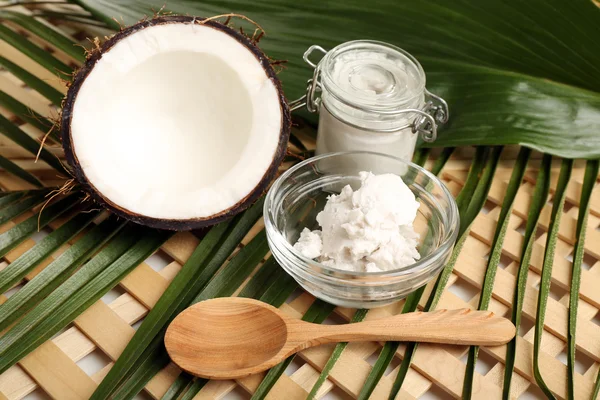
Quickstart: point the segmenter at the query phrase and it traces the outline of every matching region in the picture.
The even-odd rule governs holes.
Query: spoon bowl
[[[277,355],[285,345],[287,337],[287,325],[277,309],[264,303],[259,307],[247,301],[220,301],[223,299],[213,299],[198,303],[179,314],[170,325],[165,336],[165,343],[172,359],[184,369],[196,375],[205,377],[230,376],[231,371],[237,371],[234,375],[243,374],[243,370],[267,363]],[[196,360],[202,362],[193,366],[185,360]]]
[[[322,325],[305,322],[288,316],[276,308],[256,300],[235,297],[212,299],[198,303],[185,310],[174,319],[168,328],[165,337],[165,345],[172,360],[185,371],[200,377],[212,379],[236,379],[269,369],[289,356],[301,350],[321,344],[348,341],[409,341],[469,345],[498,345],[506,343],[515,336],[515,327],[509,320],[499,317],[488,311],[454,310],[441,310],[427,313],[417,312],[352,324],[338,325]]]

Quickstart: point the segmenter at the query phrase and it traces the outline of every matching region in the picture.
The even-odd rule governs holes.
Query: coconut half
[[[93,198],[118,214],[139,223],[157,228],[183,230],[198,228],[216,223],[245,209],[262,194],[275,175],[285,153],[290,129],[290,114],[278,79],[267,57],[244,35],[218,22],[183,16],[168,16],[142,22],[123,30],[110,39],[89,58],[72,83],[64,105],[61,124],[62,137],[67,159],[78,181],[83,184]]]

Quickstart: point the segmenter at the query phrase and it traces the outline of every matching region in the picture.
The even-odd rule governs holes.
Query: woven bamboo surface
[[[159,268],[143,263],[121,281],[115,295],[103,298],[78,317],[69,327],[41,346],[0,377],[0,399],[21,399],[35,391],[57,399],[87,399],[107,372],[134,333],[133,325],[144,318],[199,242],[193,233],[177,233],[158,251],[165,267]],[[566,345],[568,290],[579,198],[583,176],[584,162],[576,162],[568,188],[565,213],[561,221],[542,345],[541,363],[542,373],[549,386],[561,399],[566,391]],[[476,307],[500,207],[517,152],[516,148],[506,148],[497,171],[485,208],[476,219],[438,308]],[[600,362],[600,189],[596,186],[591,202],[581,286],[577,343],[576,385],[579,398],[589,398]],[[460,397],[468,348],[436,345],[420,345],[399,398],[406,399]],[[545,238],[550,216],[550,201],[543,212],[530,267],[524,306],[524,320],[519,334],[512,392],[515,398],[542,398],[532,375],[533,329]],[[490,310],[509,317],[525,221],[540,159],[539,153],[531,160],[513,209],[494,288]],[[381,348],[381,343],[353,343],[348,346],[317,397],[356,398]],[[305,350],[267,396],[272,399],[305,399],[333,349],[332,345]],[[497,399],[501,394],[506,346],[482,349],[474,382],[474,398]],[[0,69],[0,89],[44,116],[55,117],[56,111],[47,100],[5,70]],[[35,163],[31,155],[0,134],[0,153],[36,175],[49,187],[63,182],[44,162]],[[235,381],[210,381],[195,399],[221,399],[233,391],[239,396],[250,396],[261,382],[262,374]],[[456,150],[440,175],[454,195],[458,193],[466,177],[473,153],[472,149]],[[0,54],[65,93],[66,87],[55,76],[0,39]],[[179,373],[177,366],[169,365],[150,381],[144,390],[153,398],[160,398]],[[372,395],[374,399],[387,398],[404,350],[401,346],[396,358]],[[300,291],[281,308],[290,315],[300,317],[315,298]],[[25,35],[64,62],[75,65],[74,61],[42,40],[7,23],[10,28]],[[28,184],[0,170],[0,186],[4,191],[29,188]],[[7,254],[0,264],[2,270],[35,244],[35,236]],[[0,112],[35,138],[41,138],[44,134],[1,107]],[[82,33],[80,26],[60,24],[62,31],[83,42],[85,36],[96,35],[102,31]],[[369,312],[368,319],[399,313],[403,304],[399,303]],[[92,373],[83,364],[92,354],[106,364]],[[337,308],[332,322],[346,321],[353,315],[353,310]],[[33,214],[34,210],[0,227],[3,232]],[[559,163],[555,159],[552,189],[556,184]],[[49,263],[50,258],[26,278],[31,278]],[[245,239],[244,244],[262,227],[258,224]],[[64,220],[51,223],[50,229],[56,229]],[[55,258],[66,249],[61,247],[51,258]],[[53,151],[60,155],[61,149],[56,146]],[[7,299],[0,293],[0,304]],[[6,293],[14,293],[19,286]]]

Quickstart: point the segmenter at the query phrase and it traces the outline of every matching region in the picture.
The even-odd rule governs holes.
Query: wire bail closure
[[[449,111],[447,103],[444,99],[430,92],[425,88],[424,92],[427,100],[422,109],[406,109],[394,111],[394,114],[400,114],[404,113],[417,114],[416,118],[409,124],[396,128],[390,131],[396,131],[408,128],[411,128],[413,133],[418,133],[424,141],[429,142],[435,141],[437,137],[437,127],[438,123],[442,124],[447,122],[449,118]],[[305,106],[309,112],[314,113],[319,111],[321,98],[318,94],[322,92],[322,86],[320,81],[321,65],[321,61],[328,52],[322,47],[318,45],[312,45],[307,49],[303,55],[303,60],[314,69],[313,77],[307,81],[306,93],[302,97],[290,102],[289,106],[292,112]],[[309,57],[316,51],[322,53],[323,57],[317,62],[313,62]]]
[[[320,72],[320,63],[315,63],[310,60],[310,55],[316,50],[322,53],[324,57],[328,52],[320,46],[316,45],[312,45],[307,49],[303,55],[303,60],[314,69],[313,77],[307,81],[307,85],[306,94],[299,98],[289,103],[291,111],[294,111],[303,107],[306,106],[307,110],[312,113],[318,112],[320,104],[321,98],[315,96],[317,92],[321,92],[322,90],[321,84],[319,80]]]

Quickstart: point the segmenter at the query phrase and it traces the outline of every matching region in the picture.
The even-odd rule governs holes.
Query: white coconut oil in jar
[[[419,133],[426,142],[435,140],[438,122],[445,122],[449,114],[444,100],[428,92],[425,87],[425,72],[417,60],[405,51],[395,46],[381,42],[360,40],[344,43],[327,52],[318,46],[311,46],[304,55],[305,61],[315,68],[313,79],[309,81],[307,94],[296,107],[306,104],[309,111],[320,112],[316,154],[350,151],[368,151],[387,154],[409,161],[412,157]],[[324,56],[316,65],[308,59],[315,50],[323,52]]]

